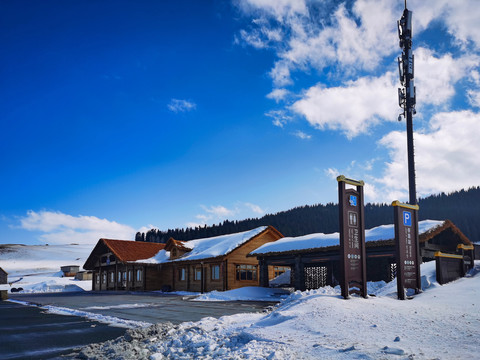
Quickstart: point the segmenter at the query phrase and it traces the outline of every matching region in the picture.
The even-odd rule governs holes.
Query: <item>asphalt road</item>
[[[157,293],[95,292],[78,292],[72,293],[65,292],[61,293],[39,294],[10,294],[10,298],[27,302],[38,305],[51,305],[122,318],[123,319],[153,323],[164,322],[168,321],[176,324],[187,321],[197,321],[207,316],[218,317],[240,313],[261,311],[267,306],[275,303],[238,301],[228,302],[210,302],[188,301],[182,296]]]
[[[131,320],[152,323],[165,322],[169,321],[176,324],[186,321],[196,321],[208,316],[217,317],[239,313],[257,312],[274,303],[258,302],[205,302],[189,301],[181,296],[169,295],[156,293],[94,292],[77,292],[75,293],[26,294],[9,294],[10,299],[18,300],[39,306],[26,306],[7,301],[0,301],[0,359],[4,360],[23,359],[49,359],[56,358],[61,355],[71,353],[73,349],[92,343],[113,339],[124,334],[125,329],[111,326],[76,316],[59,315],[47,313],[40,306],[47,305],[62,307]]]
[[[5,360],[30,359],[52,359],[64,354],[72,353],[72,349],[96,342],[101,342],[115,338],[124,334],[126,329],[111,326],[94,321],[90,321],[83,318],[71,316],[48,314],[39,307],[27,306],[0,300],[0,359]]]

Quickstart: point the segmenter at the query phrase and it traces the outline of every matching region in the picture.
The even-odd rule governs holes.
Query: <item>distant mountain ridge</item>
[[[338,204],[328,203],[325,205],[321,204],[300,206],[286,211],[282,211],[275,214],[268,214],[262,217],[235,221],[226,220],[216,225],[193,228],[160,230],[152,229],[145,233],[136,233],[135,241],[160,242],[166,242],[170,237],[186,241],[194,239],[216,236],[244,231],[257,227],[267,225],[273,226],[286,236],[299,236],[312,233],[330,233],[338,231]],[[480,187],[473,187],[467,190],[461,190],[447,194],[443,193],[419,199],[419,220],[442,220],[449,219],[473,242],[480,242]],[[388,204],[373,204],[367,203],[365,207],[365,227],[367,228],[393,223],[393,208]]]

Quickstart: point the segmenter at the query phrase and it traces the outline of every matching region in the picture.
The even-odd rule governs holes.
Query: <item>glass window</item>
[[[179,281],[185,281],[186,279],[186,269],[184,268],[180,268],[179,271]]]
[[[201,267],[196,267],[194,273],[194,280],[199,281],[201,280],[202,276],[202,271]]]
[[[128,272],[128,281],[131,282],[132,280],[132,272],[130,269]]]
[[[119,270],[118,272],[118,282],[121,282],[122,278],[122,274]]]
[[[125,271],[122,273],[123,281],[126,281],[127,275],[126,271]]]
[[[244,264],[240,265],[236,265],[236,279],[239,280],[257,280],[257,266],[253,265],[249,265]]]
[[[110,273],[111,277],[110,275],[111,279],[112,284],[115,280],[115,273],[113,272]]]
[[[96,274],[96,283],[99,284],[100,282],[100,274]]]
[[[103,283],[105,283],[107,282],[107,273],[105,272],[103,272],[103,281],[102,279]]]
[[[142,271],[141,269],[137,269],[136,272],[136,280],[139,282],[143,281],[142,280]]]
[[[215,265],[211,266],[211,276],[212,280],[219,280],[220,278],[220,266],[218,265]]]

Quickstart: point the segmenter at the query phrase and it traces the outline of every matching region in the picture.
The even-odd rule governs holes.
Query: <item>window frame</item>
[[[257,265],[247,264],[236,264],[235,273],[236,271],[236,275],[235,277],[236,281],[258,281],[258,267]]]
[[[179,269],[178,274],[178,280],[181,281],[186,281],[186,269],[187,268],[183,267]]]
[[[211,265],[210,269],[211,275],[211,280],[214,281],[219,281],[220,279],[220,265],[218,264],[213,264],[215,265]]]

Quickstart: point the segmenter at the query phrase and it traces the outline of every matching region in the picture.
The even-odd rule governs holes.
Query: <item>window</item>
[[[130,269],[128,272],[128,281],[131,282],[132,280],[132,272]]]
[[[100,282],[100,274],[96,274],[96,283],[99,284]]]
[[[104,284],[107,282],[107,273],[105,272],[103,272],[103,280],[102,280]]]
[[[201,280],[202,276],[202,268],[200,267],[196,267],[194,271],[194,280],[199,281]]]
[[[115,274],[116,273],[112,272],[110,274],[111,283],[114,283],[115,279]]]
[[[122,274],[123,280],[124,281],[126,281],[127,277],[127,274],[125,270]]]
[[[137,269],[136,272],[136,280],[139,282],[143,281],[142,280],[142,271],[141,269]]]
[[[214,280],[219,280],[220,278],[220,266],[218,265],[212,265],[211,268],[211,279]]]
[[[276,277],[284,273],[288,270],[290,270],[290,267],[285,267],[275,266],[274,269],[274,277]]]
[[[121,282],[122,280],[122,275],[121,271],[118,271],[118,282]]]
[[[185,281],[186,279],[186,269],[184,268],[180,268],[178,273],[179,277],[178,276],[180,282],[181,281]]]
[[[257,267],[254,265],[249,265],[244,264],[240,265],[236,265],[236,279],[239,280],[257,280]]]
[[[102,256],[101,259],[101,263],[104,264],[107,262],[107,256]]]
[[[176,248],[173,248],[171,251],[171,255],[172,257],[176,257],[177,256],[177,252]]]

